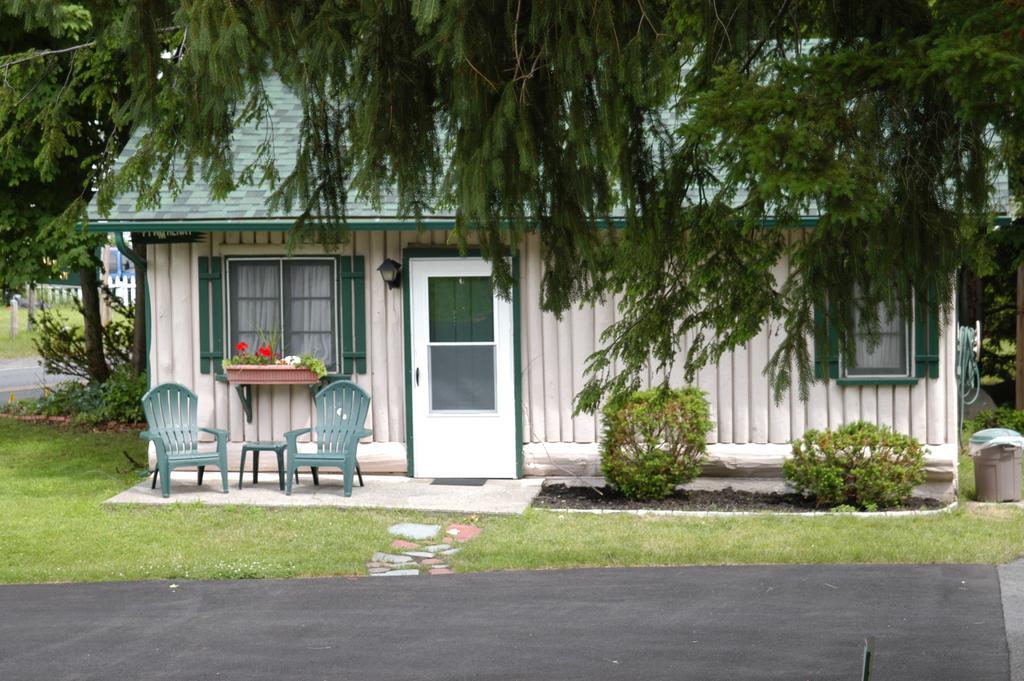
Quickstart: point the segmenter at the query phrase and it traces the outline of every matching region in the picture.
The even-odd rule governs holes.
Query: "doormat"
[[[482,486],[487,482],[487,478],[438,478],[433,480],[430,484],[435,485],[464,486]]]

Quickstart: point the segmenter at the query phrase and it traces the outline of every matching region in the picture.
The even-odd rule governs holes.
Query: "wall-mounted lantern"
[[[399,287],[401,280],[401,264],[387,257],[377,269],[383,280],[388,286],[389,290]]]

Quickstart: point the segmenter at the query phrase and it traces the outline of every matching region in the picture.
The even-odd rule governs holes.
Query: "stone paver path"
[[[460,524],[449,524],[440,543],[430,543],[422,545],[406,538],[414,538],[424,542],[435,541],[441,529],[440,525],[431,525],[412,523],[402,523],[389,527],[389,533],[397,538],[391,542],[390,547],[398,552],[394,553],[376,552],[366,564],[368,572],[371,576],[416,576],[422,574],[436,575],[453,574],[453,570],[447,564],[448,557],[457,554],[459,549],[453,545],[474,539],[480,534],[481,528],[472,525]]]

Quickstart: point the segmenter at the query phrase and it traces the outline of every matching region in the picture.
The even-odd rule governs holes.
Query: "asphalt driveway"
[[[994,566],[762,566],[584,570],[474,574],[436,577],[200,582],[154,582],[0,587],[0,679],[189,679],[559,679],[859,679],[864,636],[877,637],[874,680],[953,679],[1008,681],[1010,667],[998,572]]]

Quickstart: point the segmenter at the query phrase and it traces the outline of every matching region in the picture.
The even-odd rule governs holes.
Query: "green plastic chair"
[[[351,497],[353,472],[359,472],[356,456],[359,439],[373,433],[363,427],[370,405],[370,396],[351,381],[341,380],[331,383],[316,394],[314,401],[316,412],[316,424],[311,428],[305,428],[289,431],[284,434],[287,444],[287,463],[286,494],[291,495],[294,472],[301,466],[310,466],[315,470],[321,467],[336,467],[342,470],[344,478],[344,496]],[[309,453],[299,453],[297,437],[312,432],[317,451]]]
[[[224,493],[228,492],[227,442],[228,432],[218,428],[201,428],[197,426],[198,396],[183,385],[173,383],[163,383],[149,390],[141,399],[149,429],[139,434],[141,438],[152,441],[156,445],[157,469],[155,474],[160,477],[162,496],[166,499],[170,494],[170,473],[175,468],[187,466],[199,466],[199,484],[202,485],[202,473],[207,465],[217,465],[220,470]],[[216,450],[200,452],[198,435],[200,431],[212,434],[216,437]]]

